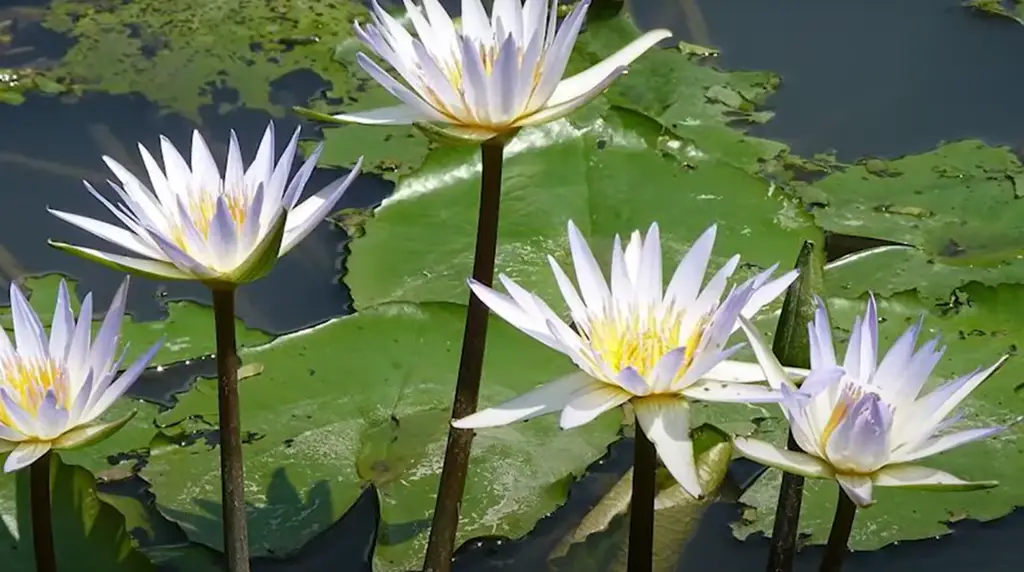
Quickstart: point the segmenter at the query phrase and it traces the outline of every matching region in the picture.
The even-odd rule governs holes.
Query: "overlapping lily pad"
[[[380,487],[385,524],[377,554],[379,570],[404,570],[415,566],[422,553],[445,443],[448,412],[457,366],[465,308],[448,304],[389,304],[288,336],[243,354],[245,360],[264,364],[264,374],[241,382],[251,539],[256,555],[290,552],[342,515],[366,483]],[[476,441],[469,484],[463,507],[462,537],[483,534],[523,534],[564,499],[568,479],[598,457],[618,432],[619,418],[610,414],[585,430],[562,432],[551,417],[480,435]],[[141,475],[152,483],[161,511],[181,524],[192,539],[217,547],[220,542],[218,455],[210,425],[216,415],[216,393],[211,379],[182,397],[176,408],[158,417],[159,424],[172,426],[153,438]],[[495,319],[489,338],[483,398],[490,402],[509,398],[574,367],[562,358]],[[302,504],[276,501],[274,481],[284,481],[309,499]],[[528,372],[521,368],[524,360],[532,365]]]
[[[955,289],[974,280],[993,285],[1004,283],[1024,283],[1024,231],[1019,223],[1024,216],[1024,167],[1009,148],[985,146],[981,141],[964,141],[943,145],[933,151],[888,162],[872,160],[831,175],[801,190],[803,200],[815,207],[815,219],[824,230],[915,245],[919,250],[896,250],[872,259],[874,266],[848,266],[857,273],[835,278],[851,285],[861,284],[866,276],[871,278],[871,287],[884,294],[916,289],[933,302],[947,299]]]
[[[984,286],[976,283],[963,288],[964,299],[957,304],[937,307],[911,291],[879,301],[881,349],[886,350],[900,333],[923,313],[926,317],[924,339],[940,335],[948,349],[936,372],[934,384],[994,363],[1003,354],[1013,355],[1004,367],[962,404],[964,428],[1013,424],[1024,411],[1024,397],[1020,390],[1024,365],[1016,355],[1024,343],[1024,333],[1011,309],[1024,304],[1024,285]],[[921,461],[969,480],[999,480],[1002,486],[986,491],[941,493],[878,488],[876,506],[859,511],[851,542],[853,549],[872,549],[900,540],[931,537],[948,532],[947,523],[966,518],[986,520],[1002,516],[1024,503],[1024,490],[1019,479],[1019,468],[1024,462],[1024,448],[1021,444],[1022,428],[1017,424],[999,436]],[[834,482],[808,480],[800,527],[810,535],[810,542],[824,542],[831,524],[837,491]],[[772,470],[740,499],[752,507],[736,527],[740,537],[752,531],[770,532],[777,498],[779,471]],[[860,289],[846,292],[830,289],[829,303],[839,345],[844,348],[854,316],[863,312],[864,302]],[[777,443],[784,443],[786,427],[777,410],[760,424],[759,430]],[[865,268],[857,285],[870,289],[874,277],[884,281],[885,274],[869,274]]]

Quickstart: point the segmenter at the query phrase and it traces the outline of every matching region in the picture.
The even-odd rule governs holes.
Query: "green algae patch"
[[[172,3],[159,0],[109,1],[55,0],[42,23],[47,29],[68,34],[77,41],[59,63],[55,72],[81,83],[84,87],[116,94],[139,92],[168,109],[196,118],[200,107],[213,103],[213,93],[227,87],[238,94],[234,105],[265,109],[281,116],[286,110],[271,100],[270,83],[293,71],[307,68],[326,77],[331,74],[336,92],[356,89],[355,76],[333,72],[350,64],[335,61],[335,54],[345,52],[343,45],[352,41],[352,22],[366,10],[355,0],[178,0]]]

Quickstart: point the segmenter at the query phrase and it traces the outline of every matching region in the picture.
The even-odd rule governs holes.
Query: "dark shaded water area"
[[[637,21],[644,27],[670,26],[679,38],[721,49],[717,64],[725,69],[771,70],[782,77],[782,86],[767,104],[778,113],[772,121],[749,129],[754,135],[786,142],[801,156],[834,150],[844,162],[866,156],[892,157],[928,151],[942,141],[976,137],[992,143],[1024,147],[1024,115],[1019,112],[1024,86],[1017,59],[1024,50],[1024,29],[1011,20],[977,16],[952,0],[863,0],[842,3],[811,0],[635,0]],[[87,94],[72,102],[32,94],[21,106],[0,105],[0,195],[14,208],[0,209],[0,278],[7,279],[58,271],[78,279],[80,292],[93,291],[105,305],[122,275],[49,248],[48,237],[96,247],[96,240],[46,213],[46,206],[106,219],[104,208],[85,191],[80,180],[87,179],[102,191],[109,174],[99,157],[107,153],[139,173],[137,141],[154,150],[161,133],[183,146],[194,127],[201,127],[219,161],[224,161],[229,129],[235,129],[243,143],[257,141],[270,117],[265,111],[244,109],[221,113],[218,104],[233,101],[231,88],[215,88],[215,103],[199,111],[199,121],[163,111],[140,95]],[[350,311],[350,297],[338,279],[343,267],[345,233],[325,223],[278,265],[269,277],[240,291],[237,312],[249,326],[276,333],[296,330]],[[627,470],[632,458],[632,441],[623,438],[574,485],[567,503],[520,540],[487,538],[470,541],[457,552],[458,572],[532,572],[545,569],[548,552]],[[942,539],[908,542],[850,556],[846,571],[900,572],[924,565],[938,572],[957,570],[1002,571],[1021,567],[1010,551],[1024,532],[1024,513],[1020,512],[990,523],[961,522]],[[264,572],[366,570],[376,534],[377,500],[371,488],[346,516],[286,561],[260,560],[254,569]],[[740,517],[741,505],[725,499],[710,508],[684,554],[678,570],[761,570],[769,541],[756,535],[743,542],[733,539],[729,525]],[[192,284],[134,279],[128,310],[139,320],[161,319],[168,300],[210,301],[204,288]],[[59,58],[71,42],[28,23],[17,34],[16,41],[37,49],[0,59],[0,67],[27,65],[39,57]],[[166,396],[214,368],[206,359],[145,374],[167,391],[141,397],[171,406]],[[325,85],[311,73],[295,72],[269,86],[276,99],[289,104],[306,101]],[[363,175],[350,189],[338,207],[367,207],[378,203],[392,190],[389,182]],[[729,488],[735,493],[760,471],[750,463],[737,461],[731,469]],[[815,571],[821,550],[813,546],[800,552],[797,571]],[[293,116],[277,117],[279,152],[299,120]],[[146,542],[170,545],[185,539],[173,524]],[[307,188],[310,194],[343,172],[318,169]],[[113,490],[146,499],[145,485],[130,481]],[[0,0],[0,9],[43,3],[24,0]],[[316,138],[316,130],[305,127],[303,137]],[[249,158],[255,150],[244,146],[242,155]],[[443,3],[457,8],[458,0]]]

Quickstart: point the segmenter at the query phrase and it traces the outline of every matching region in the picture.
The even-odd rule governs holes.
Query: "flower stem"
[[[37,572],[56,572],[57,568],[53,537],[51,505],[51,453],[48,452],[29,466],[31,519],[36,567]]]
[[[800,272],[800,276],[788,289],[782,308],[773,343],[773,352],[784,366],[810,368],[810,341],[806,324],[813,320],[817,304],[815,296],[823,290],[824,254],[812,241],[804,241],[795,266]],[[783,471],[766,570],[770,572],[789,572],[793,569],[804,485],[804,477]],[[787,450],[801,451],[790,430],[787,441]]]
[[[249,572],[250,568],[244,496],[244,481],[238,387],[238,362],[235,327],[235,291],[233,287],[227,288],[218,287],[212,289],[215,322],[218,381],[219,435],[223,516],[223,540],[229,572]]]
[[[441,476],[424,564],[424,572],[449,572],[467,474],[473,431],[450,427]],[[478,282],[490,286],[493,281],[497,242],[504,143],[503,139],[491,139],[481,145],[482,169],[477,234],[472,276]],[[476,412],[488,322],[488,307],[470,293],[452,414],[452,419],[458,419]]]
[[[856,512],[856,506],[840,486],[837,502],[836,510],[827,545],[821,563],[820,572],[839,572],[842,567],[844,557],[848,550],[848,542],[851,533]]]
[[[654,520],[654,507],[656,492],[656,480],[657,458],[655,446],[638,425],[635,430],[634,449],[634,463],[630,509],[627,572],[651,572],[653,565]]]
[[[793,569],[804,485],[804,477],[787,472],[783,472],[771,539],[770,549],[766,572],[789,572]],[[787,449],[791,451],[802,451],[793,436],[792,431],[788,432]]]

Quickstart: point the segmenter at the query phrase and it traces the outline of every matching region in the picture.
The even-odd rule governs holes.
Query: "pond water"
[[[1024,74],[1019,73],[1019,54],[1024,53],[1024,28],[1009,19],[984,18],[961,7],[957,0],[932,0],[823,2],[812,0],[645,0],[637,3],[636,20],[641,27],[669,26],[680,39],[722,50],[716,64],[724,69],[770,70],[782,76],[781,88],[766,102],[776,117],[749,130],[757,136],[784,142],[802,157],[833,150],[844,163],[868,156],[891,158],[928,151],[943,141],[975,138],[1024,150]],[[271,116],[263,110],[245,108],[219,111],[238,96],[230,86],[216,86],[212,104],[199,110],[199,121],[162,108],[140,94],[114,95],[91,91],[69,103],[59,98],[30,94],[22,105],[0,105],[0,194],[15,207],[0,210],[0,279],[57,272],[76,278],[80,292],[92,291],[107,301],[121,277],[47,247],[48,238],[91,244],[84,235],[45,212],[46,206],[102,218],[103,209],[80,184],[83,178],[101,188],[108,175],[99,157],[105,153],[128,165],[137,165],[136,141],[153,148],[159,133],[181,142],[199,125],[219,158],[224,156],[229,128],[236,130],[242,142],[256,140]],[[247,326],[273,334],[296,331],[352,311],[348,288],[340,282],[348,240],[343,230],[324,223],[265,279],[239,291],[238,314]],[[937,540],[914,541],[851,555],[847,571],[899,572],[925,566],[934,572],[1017,570],[1014,543],[1024,532],[1024,511],[984,524],[968,521],[954,525],[954,533]],[[531,572],[543,568],[550,550],[622,475],[632,460],[631,443],[624,438],[573,487],[567,503],[521,539],[480,538],[460,548],[455,565],[460,572]],[[287,561],[261,560],[255,569],[267,571],[369,570],[370,548],[375,541],[376,502],[365,495],[344,518]],[[742,516],[734,497],[712,505],[684,554],[678,570],[760,570],[769,544],[757,534],[740,543],[733,537],[729,525]],[[0,69],[61,57],[73,41],[38,27],[22,8],[46,3],[23,0],[0,0],[0,20],[20,17],[12,46],[34,49],[0,51]],[[134,279],[128,310],[138,320],[158,320],[166,315],[166,302],[177,300],[209,301],[205,290],[199,286]],[[138,396],[168,407],[196,376],[213,373],[210,360],[198,359],[153,372]],[[287,105],[303,104],[327,86],[314,72],[295,72],[271,85],[271,100]],[[360,176],[339,208],[376,206],[392,191],[393,184],[375,175]],[[736,462],[730,471],[730,485],[736,492],[760,472],[748,463]],[[801,552],[797,570],[813,570],[821,551],[812,547]],[[318,169],[307,189],[313,191],[340,174],[336,169]],[[291,114],[276,118],[278,133],[289,133],[300,121]],[[148,494],[137,478],[117,490],[142,497]],[[318,132],[307,125],[303,136],[316,139]]]

